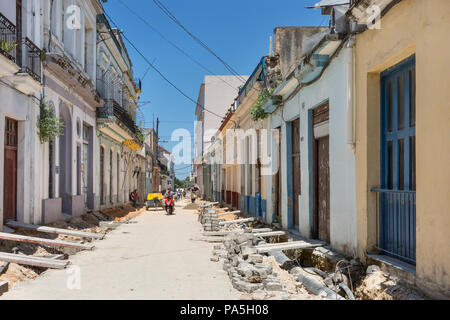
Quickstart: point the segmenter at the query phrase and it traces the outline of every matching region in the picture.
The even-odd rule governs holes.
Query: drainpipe
[[[355,51],[354,46],[355,40],[354,36],[349,39],[347,44],[347,48],[351,49],[351,61],[348,62],[348,70],[347,99],[348,103],[347,110],[347,144],[349,148],[353,151],[355,151],[356,139],[356,76],[356,70]]]

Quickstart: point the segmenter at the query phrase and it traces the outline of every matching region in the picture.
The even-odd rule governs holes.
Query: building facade
[[[450,133],[449,121],[450,117],[447,63],[448,42],[442,41],[447,35],[450,25],[449,19],[450,3],[444,0],[430,1],[413,0],[395,1],[358,1],[347,14],[360,25],[364,25],[368,18],[365,7],[378,4],[383,11],[379,29],[364,29],[356,35],[355,49],[356,53],[356,103],[358,110],[356,114],[356,184],[358,256],[365,259],[372,254],[379,254],[405,262],[413,275],[411,281],[433,295],[440,293],[447,298],[450,287],[450,252],[445,249],[450,241],[448,227],[450,223],[448,211],[449,206],[450,156],[447,139]]]
[[[145,152],[143,148],[144,136],[136,125],[137,102],[140,91],[139,83],[134,80],[133,75],[132,64],[121,36],[117,29],[113,29],[103,14],[99,14],[97,18],[97,56],[96,77],[97,90],[104,101],[103,105],[97,109],[97,132],[98,139],[96,164],[97,172],[96,178],[97,184],[97,195],[95,200],[97,208],[111,207],[123,204],[129,201],[129,194],[135,189],[139,190],[140,199],[145,196]]]
[[[239,86],[244,84],[248,76],[214,76],[210,75],[205,77],[204,83],[201,85],[197,102],[196,111],[196,120],[194,130],[194,178],[195,184],[199,187],[201,196],[212,196],[212,190],[209,177],[211,170],[205,161],[204,157],[214,141],[212,141],[220,126],[223,115],[225,114],[238,91]],[[208,182],[205,190],[204,181]]]
[[[139,172],[145,171],[146,160],[136,161],[137,153],[143,142],[142,135],[136,124],[136,113],[139,85],[133,80],[132,65],[119,33],[110,27],[103,15],[103,8],[99,0],[63,0],[59,1],[43,0],[9,0],[0,2],[0,93],[3,100],[0,110],[0,181],[0,219],[3,223],[9,219],[27,223],[47,223],[71,216],[78,216],[101,207],[128,202],[128,192],[133,188],[146,189]],[[46,129],[40,126],[44,118],[60,122],[60,135],[54,132],[50,138],[44,134]],[[117,77],[109,77],[111,85],[105,86],[106,77],[113,72]],[[126,156],[131,155],[130,166],[125,165]],[[102,153],[105,158],[100,166]],[[111,100],[118,103],[119,108]]]
[[[0,116],[0,230],[7,219],[31,223],[41,222],[43,218],[42,205],[42,199],[46,193],[35,193],[34,190],[41,190],[41,183],[45,177],[37,159],[43,158],[47,148],[40,143],[36,129],[38,121],[43,83],[42,76],[41,50],[44,42],[42,35],[41,1],[26,0],[22,1],[1,1],[0,6],[0,41],[3,45],[0,49],[0,95],[1,99]]]

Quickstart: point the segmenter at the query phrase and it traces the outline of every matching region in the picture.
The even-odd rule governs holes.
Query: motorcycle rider
[[[173,192],[172,191],[170,185],[167,189],[166,194],[165,192],[164,198],[168,201],[171,196],[174,200],[174,195],[177,193]],[[174,208],[174,207],[173,205],[172,208],[172,212]],[[173,200],[172,201],[173,204]]]

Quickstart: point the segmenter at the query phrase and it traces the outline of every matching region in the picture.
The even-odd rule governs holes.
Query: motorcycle
[[[172,214],[174,210],[174,200],[172,195],[167,195],[169,196],[165,196],[164,201],[165,199],[165,211],[166,211],[168,215],[172,215]]]

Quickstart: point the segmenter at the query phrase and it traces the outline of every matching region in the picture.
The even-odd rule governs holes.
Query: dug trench
[[[93,233],[106,234],[112,230],[110,227],[102,225],[105,223],[125,223],[144,212],[145,208],[139,209],[135,209],[130,205],[126,205],[110,209],[107,209],[89,213],[76,217],[70,217],[62,220],[47,224],[45,226],[61,229]],[[20,255],[67,260],[73,255],[81,250],[65,247],[54,247],[46,245],[5,240],[0,240],[0,252],[11,253],[15,253]],[[47,268],[24,265],[13,263],[6,263],[0,260],[0,282],[8,286],[0,291],[0,295],[10,290],[17,284],[24,281],[30,281],[36,278],[48,269]],[[19,228],[16,228],[13,233],[19,235],[79,243],[92,243],[96,239],[59,234],[52,234]]]
[[[311,248],[289,249],[290,243],[295,247],[295,239],[288,233],[282,236],[270,236],[273,232],[258,232],[272,230],[273,226],[268,225],[259,220],[247,221],[238,215],[224,216],[225,210],[218,210],[212,206],[204,205],[199,211],[199,220],[203,225],[205,233],[210,236],[202,240],[214,243],[211,261],[222,262],[223,270],[227,272],[234,288],[243,293],[240,299],[249,300],[319,300],[323,299],[340,300],[417,300],[424,299],[423,295],[414,288],[406,286],[398,279],[384,272],[376,265],[364,265],[360,261],[333,251],[325,244],[321,246],[315,246],[311,242]],[[273,245],[273,250],[257,250],[261,247]],[[237,221],[239,222],[225,225],[223,221]]]

